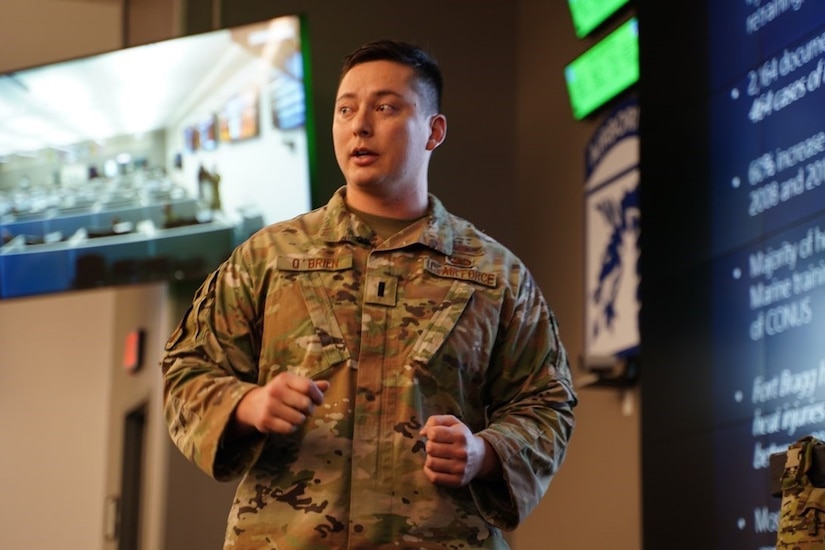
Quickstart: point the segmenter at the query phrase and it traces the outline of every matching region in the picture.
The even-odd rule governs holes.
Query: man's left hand
[[[481,437],[472,433],[468,426],[452,415],[436,415],[429,418],[419,434],[427,439],[426,446],[427,457],[424,464],[424,473],[432,483],[449,487],[463,487],[477,477],[490,477],[501,471],[498,458],[490,443]]]

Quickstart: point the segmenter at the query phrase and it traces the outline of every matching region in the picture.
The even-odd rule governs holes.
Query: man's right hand
[[[287,372],[281,372],[264,386],[251,390],[241,399],[234,413],[234,421],[228,434],[230,439],[243,437],[257,431],[263,433],[290,434],[297,430],[323,401],[325,393],[330,386],[327,380],[314,381],[306,377]]]

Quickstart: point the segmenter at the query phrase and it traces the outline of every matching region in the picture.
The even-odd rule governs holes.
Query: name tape
[[[279,256],[276,261],[277,269],[287,271],[337,271],[350,269],[354,263],[351,255],[336,257]]]

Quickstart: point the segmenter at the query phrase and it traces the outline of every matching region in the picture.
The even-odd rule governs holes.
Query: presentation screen
[[[772,491],[771,456],[785,451],[788,445],[809,434],[825,440],[825,116],[825,4],[809,1],[708,0],[682,6],[679,25],[673,25],[673,15],[654,1],[641,3],[638,14],[645,31],[641,47],[641,111],[642,311],[640,317],[642,359],[643,517],[645,548],[698,548],[764,550],[776,545],[780,500]],[[674,517],[691,527],[673,531]]]
[[[0,74],[0,299],[160,280],[198,280],[217,267],[241,241],[266,225],[305,212],[311,207],[310,152],[312,141],[308,126],[307,37],[300,16],[285,17]]]

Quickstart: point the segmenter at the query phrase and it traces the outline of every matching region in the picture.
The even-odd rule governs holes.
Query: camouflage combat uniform
[[[821,478],[821,464],[815,464],[814,455],[814,448],[825,443],[812,436],[804,436],[790,446],[786,454],[786,463],[781,479],[782,494],[776,550],[825,550],[825,490],[820,483],[813,483],[811,478]],[[819,472],[815,472],[814,468],[819,468]]]
[[[523,264],[506,249],[464,221],[448,213],[436,197],[430,197],[430,214],[383,242],[345,207],[342,187],[324,208],[263,229],[234,251],[230,259],[205,281],[168,343],[163,360],[165,413],[171,436],[184,455],[218,481],[242,476],[228,520],[225,549],[421,548],[508,548],[499,529],[513,529],[535,507],[562,461],[574,421],[572,409],[576,402],[567,359],[553,315]],[[284,370],[331,382],[323,403],[298,432],[290,436],[259,435],[241,445],[222,445],[221,436],[243,394]],[[500,482],[476,480],[460,490],[436,486],[424,476],[425,443],[417,432],[430,415],[453,414],[491,443],[501,459],[504,477]]]

